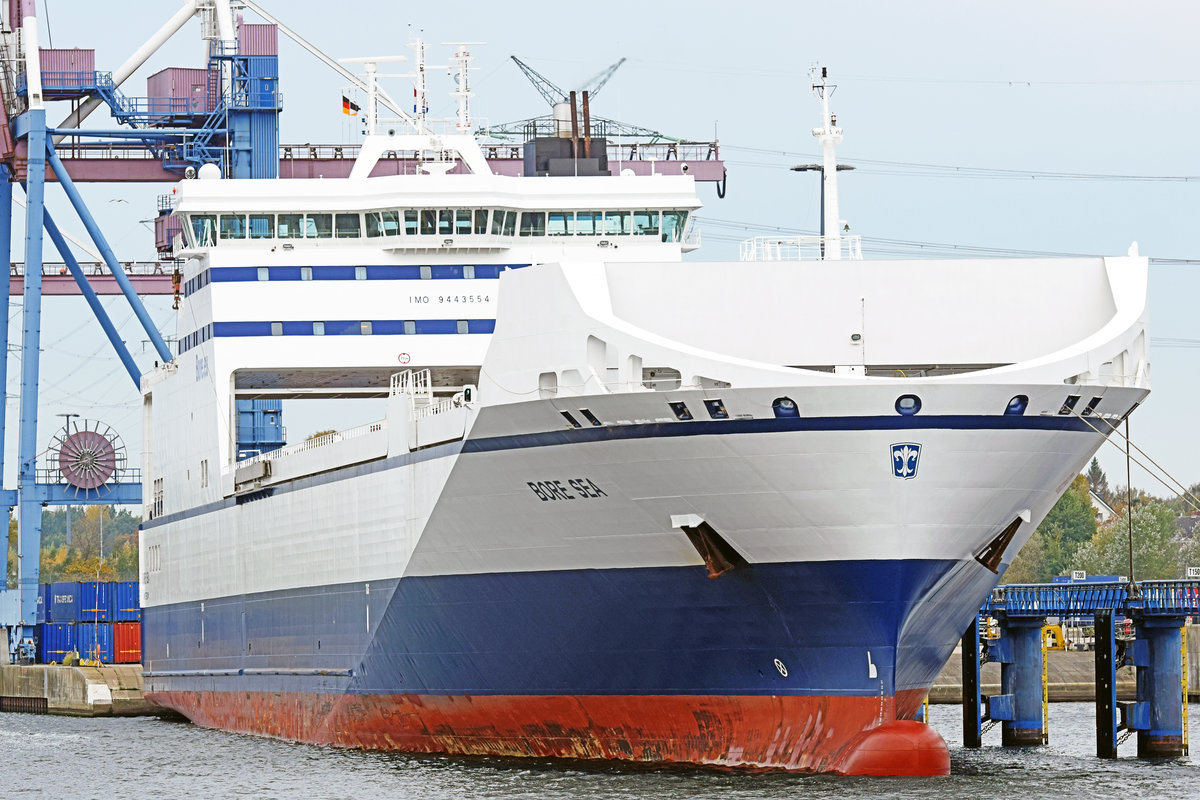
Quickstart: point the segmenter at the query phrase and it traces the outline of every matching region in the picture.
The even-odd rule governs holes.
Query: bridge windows
[[[360,238],[360,221],[359,214],[355,213],[338,213],[335,218],[336,228],[336,238]]]
[[[249,239],[260,239],[271,238],[273,234],[275,216],[272,214],[251,214],[248,218]]]
[[[305,238],[312,238],[321,239],[332,238],[333,234],[333,214],[307,214],[305,220]]]
[[[236,239],[242,239],[246,238],[246,224],[245,217],[241,215],[223,214],[220,217],[219,237],[221,240]]]
[[[683,241],[689,214],[688,210],[516,210],[500,208],[429,208],[423,209],[380,209],[361,213],[342,212],[223,214],[189,214],[184,231],[192,247],[211,247],[223,241],[281,239],[345,239],[420,236],[466,239],[477,236],[508,237],[638,236],[651,237],[670,243]]]
[[[303,238],[303,214],[279,214],[277,218],[276,237],[282,239]]]
[[[546,212],[530,212],[521,212],[520,227],[520,236],[524,237],[533,236],[541,236],[545,235],[546,229]]]

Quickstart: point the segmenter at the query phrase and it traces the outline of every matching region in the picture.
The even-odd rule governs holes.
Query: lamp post
[[[66,544],[69,549],[72,543],[71,522],[72,511],[71,506],[66,506]],[[70,419],[74,417],[80,417],[81,415],[74,413],[63,413],[57,415],[65,418],[64,429],[63,444],[65,445],[68,437],[70,436]]]
[[[825,260],[825,244],[824,239],[826,232],[825,207],[824,166],[820,164],[803,164],[790,167],[791,171],[801,172],[814,171],[821,173],[820,200],[820,223],[819,230],[821,239],[820,244],[821,259]],[[854,170],[855,166],[844,164],[836,164],[836,172]]]

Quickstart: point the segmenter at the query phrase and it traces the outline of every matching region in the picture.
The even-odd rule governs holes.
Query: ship
[[[466,132],[383,129],[374,100],[357,163],[344,180],[225,180],[215,166],[179,182],[170,196],[183,268],[177,356],[143,378],[146,504],[140,539],[146,697],[202,726],[315,744],[416,753],[867,774],[938,775],[950,771],[946,741],[917,717],[930,686],[1023,543],[1112,430],[1147,397],[1147,260],[1141,256],[869,260],[838,218],[835,147],[842,139],[823,72],[812,80],[821,104],[825,227],[821,236],[751,238],[734,262],[699,259],[697,183],[685,166],[633,175],[575,134],[526,142],[524,175],[494,175],[477,138]],[[383,416],[361,425],[264,447],[255,426],[280,426],[281,401],[306,398],[374,399]],[[380,157],[409,153],[411,173],[371,176]]]

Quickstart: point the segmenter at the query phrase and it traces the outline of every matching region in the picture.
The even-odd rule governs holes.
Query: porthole
[[[919,397],[910,394],[901,396],[896,400],[895,409],[899,414],[909,416],[917,414],[921,408],[921,401]]]
[[[795,418],[799,417],[799,409],[796,403],[790,398],[785,396],[775,399],[772,404],[772,409],[776,418]]]

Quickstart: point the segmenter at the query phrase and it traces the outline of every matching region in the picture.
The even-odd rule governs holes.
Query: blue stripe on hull
[[[145,609],[145,660],[155,689],[236,688],[291,691],[345,691],[368,694],[527,694],[556,695],[705,694],[888,695],[936,675],[995,577],[972,562],[915,560],[758,564],[710,580],[702,567],[562,571],[405,578],[401,580],[354,584],[250,595]],[[916,605],[931,593],[940,596],[936,613],[920,612],[922,630],[913,624]],[[878,676],[869,678],[868,650]]]

